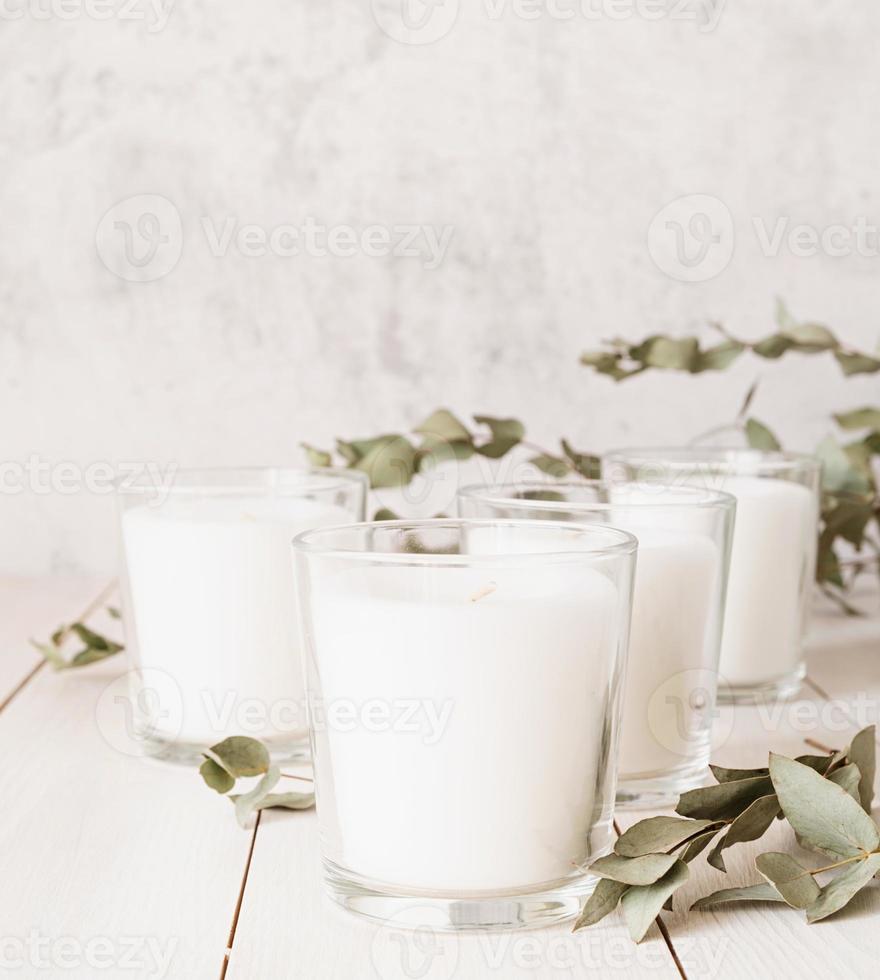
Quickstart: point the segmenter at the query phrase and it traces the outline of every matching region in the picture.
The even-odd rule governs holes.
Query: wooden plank
[[[105,580],[90,576],[23,577],[1,576],[0,581],[0,607],[4,613],[0,619],[0,707],[43,660],[28,641],[32,638],[42,642],[60,625],[80,617],[106,584]]]
[[[230,805],[206,789],[195,771],[132,758],[119,749],[122,712],[112,710],[112,697],[120,688],[107,686],[125,672],[122,658],[60,674],[42,669],[0,716],[0,797],[4,800],[0,830],[0,919],[3,923],[4,955],[23,957],[22,975],[79,977],[136,976],[216,980],[219,975],[251,838],[236,825]],[[110,635],[120,625],[107,616],[89,619],[90,625]],[[53,609],[41,632],[54,626],[57,614]],[[43,955],[40,971],[28,957]]]

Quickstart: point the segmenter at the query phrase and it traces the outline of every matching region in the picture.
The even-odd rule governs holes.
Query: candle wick
[[[498,584],[491,580],[488,584],[479,589],[470,596],[470,602],[475,603],[496,591]]]

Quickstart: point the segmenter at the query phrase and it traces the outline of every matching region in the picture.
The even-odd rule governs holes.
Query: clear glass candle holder
[[[795,696],[804,677],[803,640],[807,621],[810,588],[815,576],[821,469],[819,461],[809,456],[777,452],[697,446],[671,449],[630,449],[611,452],[602,461],[606,478],[693,485],[723,490],[737,497],[737,511],[731,558],[726,613],[721,647],[719,700],[726,702],[770,702]]]
[[[711,730],[715,709],[725,589],[736,500],[728,494],[698,489],[580,481],[571,483],[521,482],[513,484],[467,486],[459,492],[458,507],[462,517],[567,521],[613,525],[634,534],[639,541],[627,675],[622,714],[617,797],[618,804],[633,806],[662,806],[705,780],[711,747]]]
[[[308,757],[308,723],[290,541],[305,529],[363,519],[367,484],[361,473],[260,468],[178,471],[169,487],[146,481],[117,486],[122,552],[123,613],[130,666],[130,737],[147,756],[190,764],[200,762],[203,750],[230,735],[248,735],[265,741],[275,758],[288,760]]]
[[[620,691],[626,651],[636,540],[618,529],[558,523],[437,520],[384,522],[308,532],[295,540],[303,620],[317,798],[326,887],[334,900],[352,911],[404,925],[461,930],[528,926],[573,916],[596,882],[586,868],[611,846]]]

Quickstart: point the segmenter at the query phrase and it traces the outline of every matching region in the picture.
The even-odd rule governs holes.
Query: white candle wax
[[[717,647],[712,628],[718,624],[712,618],[720,570],[720,553],[710,537],[697,533],[656,530],[643,526],[632,510],[626,510],[615,523],[635,534],[639,542],[634,591],[630,646],[622,715],[619,771],[622,779],[668,771],[694,761],[696,742],[701,742],[700,729],[705,728],[708,690],[715,691],[711,672],[716,669]],[[701,736],[706,747],[708,743],[708,731]]]
[[[181,711],[162,712],[153,720],[159,735],[170,739],[210,745],[233,733],[270,739],[276,735],[305,734],[307,725],[291,548],[292,538],[303,530],[351,521],[351,515],[342,508],[301,498],[256,497],[171,499],[158,508],[142,504],[123,513],[122,532],[140,667],[170,674],[179,689]]]
[[[609,691],[620,627],[616,587],[598,571],[550,565],[539,568],[445,568],[369,566],[349,568],[322,582],[313,595],[313,631],[322,701],[317,764],[318,803],[328,854],[346,869],[379,882],[460,892],[514,888],[564,879],[608,846],[610,832]],[[385,704],[393,719],[404,705],[417,704],[418,731],[366,724],[366,704]],[[352,706],[358,721],[346,727],[332,720],[338,705]],[[446,716],[442,729],[427,720]]]
[[[721,675],[733,685],[758,685],[786,675],[794,670],[802,658],[801,645],[804,622],[804,591],[813,572],[817,521],[816,495],[807,488],[791,481],[743,476],[729,476],[720,481],[719,488],[736,496],[737,505],[721,656]]]

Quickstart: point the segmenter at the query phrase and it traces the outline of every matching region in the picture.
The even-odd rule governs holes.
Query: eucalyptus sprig
[[[199,772],[207,786],[229,799],[234,805],[236,818],[241,826],[246,827],[249,819],[253,814],[264,809],[281,808],[296,810],[308,809],[314,806],[314,792],[271,793],[283,775],[279,768],[271,763],[269,750],[260,740],[244,736],[231,736],[212,746],[203,753],[205,760],[200,767]],[[239,779],[252,779],[257,777],[259,781],[244,793],[230,794]]]
[[[802,756],[792,759],[771,753],[767,768],[733,769],[710,767],[717,784],[683,793],[675,810],[680,816],[655,816],[636,823],[617,839],[613,853],[597,860],[589,869],[601,878],[574,926],[575,931],[600,921],[620,904],[633,940],[639,943],[662,909],[672,910],[672,896],[689,878],[689,863],[714,842],[707,859],[712,866],[726,873],[722,852],[735,844],[759,839],[777,818],[787,819],[801,845],[831,856],[835,861],[816,868],[804,868],[790,855],[772,851],[758,856],[754,865],[764,881],[751,886],[722,889],[691,904],[693,910],[733,901],[775,901],[806,911],[808,923],[818,921],[842,909],[880,870],[880,831],[870,815],[876,766],[875,725],[861,730],[846,749],[823,756]],[[829,871],[839,872],[829,883],[820,886],[814,876]]]
[[[577,452],[565,439],[561,440],[561,453],[555,453],[525,441],[525,427],[517,419],[478,415],[472,417],[477,429],[470,428],[447,409],[439,408],[411,431],[414,438],[400,434],[388,434],[377,437],[347,441],[337,439],[334,453],[302,443],[311,465],[322,467],[340,465],[368,474],[373,489],[406,485],[427,466],[450,460],[465,461],[476,455],[498,460],[519,445],[536,452],[531,461],[542,470],[560,476],[574,473],[587,477],[598,476],[600,463],[598,457]]]
[[[777,301],[776,318],[778,330],[758,341],[751,342],[736,338],[718,322],[709,323],[723,338],[718,344],[704,347],[696,336],[675,337],[652,335],[635,344],[619,339],[609,340],[601,349],[581,354],[581,363],[616,380],[623,380],[637,375],[649,369],[674,370],[695,374],[726,369],[748,350],[762,359],[776,360],[791,351],[806,354],[831,352],[846,376],[880,372],[880,355],[861,352],[841,343],[829,328],[821,324],[797,320],[781,301]]]
[[[31,644],[56,671],[78,668],[102,661],[119,653],[124,650],[124,646],[98,633],[78,621],[58,628],[45,644],[31,639]],[[72,639],[78,640],[83,646],[71,656],[64,652],[65,645]],[[113,607],[108,607],[108,612],[114,616]]]
[[[823,464],[823,495],[817,547],[816,579],[821,589],[849,615],[861,614],[845,599],[856,578],[866,570],[880,571],[880,497],[875,464],[880,453],[880,408],[868,406],[833,416],[837,427],[855,438],[826,437],[814,453]],[[530,451],[528,462],[555,478],[600,476],[600,457],[577,449],[564,437],[557,452],[526,441],[524,425],[518,419],[474,415],[475,432],[448,410],[440,408],[412,430],[416,438],[395,434],[351,441],[337,440],[334,452],[303,444],[311,464],[321,466],[342,465],[368,474],[373,488],[405,486],[432,461],[467,460],[475,454],[497,459],[518,448]],[[748,350],[763,359],[776,360],[790,352],[806,354],[832,353],[846,376],[880,372],[880,354],[863,353],[843,344],[825,325],[797,321],[781,302],[777,307],[777,331],[754,343],[736,339],[719,324],[711,325],[724,336],[720,344],[704,347],[696,337],[675,338],[656,334],[634,345],[615,339],[602,350],[584,354],[581,362],[618,382],[652,369],[684,371],[691,374],[724,370]],[[752,448],[777,451],[782,445],[769,426],[752,416],[750,409],[757,385],[752,385],[734,421],[706,435],[737,430]],[[376,512],[375,519],[392,519],[398,515],[385,508]],[[846,549],[856,552],[846,558]]]

